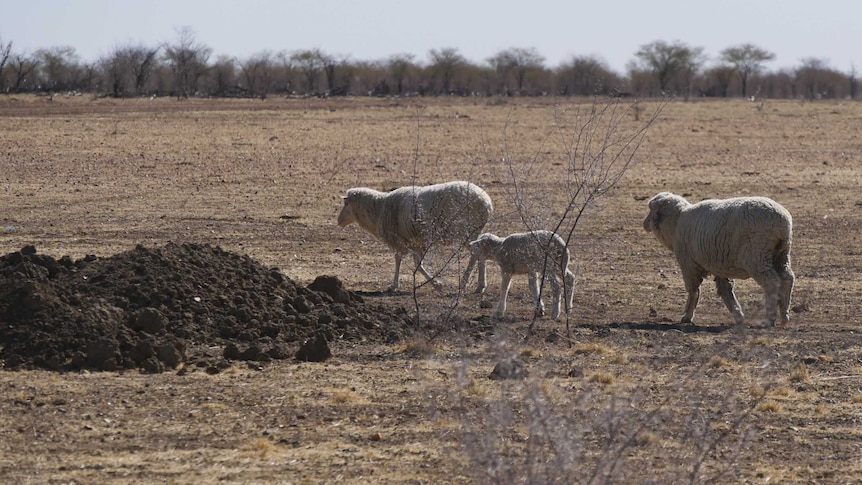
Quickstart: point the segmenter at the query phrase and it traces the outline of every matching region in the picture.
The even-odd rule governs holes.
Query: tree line
[[[767,71],[764,65],[776,55],[748,42],[723,49],[716,58],[710,60],[701,48],[681,42],[654,41],[639,47],[623,73],[616,72],[596,56],[574,56],[555,67],[547,67],[543,56],[534,48],[506,48],[480,63],[471,62],[455,48],[430,49],[427,62],[419,62],[414,54],[394,54],[382,60],[364,61],[325,52],[319,48],[290,51],[263,50],[244,58],[214,54],[211,48],[197,40],[192,28],[182,27],[174,41],[152,46],[132,43],[116,47],[106,55],[90,63],[81,60],[73,47],[61,46],[39,49],[32,53],[14,50],[14,40],[0,41],[0,93],[45,92],[76,92],[115,97],[156,96],[267,97],[273,95],[319,96],[357,95],[378,96],[444,95],[513,96],[579,96],[602,95],[618,96],[751,97],[818,99],[856,98],[858,82],[854,68],[848,73],[838,71],[822,58],[804,58],[796,67]]]

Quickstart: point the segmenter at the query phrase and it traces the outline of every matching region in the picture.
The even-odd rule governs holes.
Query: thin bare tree
[[[193,30],[188,25],[178,29],[177,33],[178,37],[176,43],[165,46],[165,52],[164,56],[174,76],[175,90],[177,97],[181,96],[186,98],[197,91],[200,78],[207,72],[209,58],[212,52],[211,48],[197,41]]]
[[[6,78],[4,74],[4,70],[10,57],[13,43],[10,41],[4,45],[2,41],[2,37],[0,37],[0,92],[5,92],[6,88]]]
[[[508,144],[508,135],[504,131],[503,140],[504,162],[507,168],[511,184],[508,195],[512,200],[523,225],[529,230],[548,229],[560,235],[569,246],[584,215],[596,206],[597,202],[614,190],[635,161],[636,153],[670,98],[665,98],[652,103],[653,107],[647,117],[642,120],[640,114],[644,108],[641,102],[609,97],[605,102],[595,97],[590,104],[574,106],[573,113],[559,108],[555,110],[554,129],[540,150],[526,160],[517,160]],[[567,196],[564,207],[549,208],[546,198],[536,194],[533,177],[524,175],[524,167],[545,166],[540,163],[548,154],[566,160],[560,178],[562,187],[557,188],[547,187],[545,191],[563,190]],[[569,311],[566,307],[567,334],[571,336]],[[541,212],[552,212],[560,215],[549,217]],[[538,316],[536,314],[529,328],[531,332]],[[544,287],[546,276],[542,275],[540,288]],[[563,295],[568,291],[564,281]]]
[[[468,63],[465,57],[458,52],[457,48],[444,48],[439,50],[433,49],[429,50],[429,55],[431,62],[429,68],[433,75],[437,76],[440,80],[439,91],[445,94],[452,92],[452,82],[458,70]]]

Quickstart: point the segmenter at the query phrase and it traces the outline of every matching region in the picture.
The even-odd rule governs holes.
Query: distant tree
[[[42,84],[42,88],[49,91],[60,91],[74,88],[80,71],[79,58],[74,48],[70,46],[57,46],[49,48],[37,50],[33,56],[38,61]]]
[[[569,60],[561,63],[556,69],[557,89],[558,94],[578,96],[588,96],[598,94],[610,94],[619,93],[618,87],[621,83],[619,76],[612,72],[605,62],[595,57],[587,56],[572,56]]]
[[[396,94],[400,95],[404,94],[404,82],[409,76],[412,70],[416,68],[414,61],[415,56],[411,54],[397,54],[390,56],[386,62],[387,69],[395,84],[395,90]]]
[[[21,92],[29,89],[33,89],[36,86],[30,86],[34,78],[39,65],[37,59],[25,53],[12,54],[12,60],[10,64],[12,75],[14,81],[12,89],[16,92]]]
[[[302,72],[305,79],[307,94],[316,94],[318,87],[317,80],[324,68],[324,59],[325,53],[319,49],[315,49],[295,51],[290,57],[291,62],[297,66]]]
[[[346,56],[334,55],[320,52],[320,61],[327,84],[327,90],[330,95],[335,94],[345,94],[349,88],[349,76],[343,76],[339,83],[338,77],[339,70],[349,70],[349,64]]]
[[[828,60],[819,58],[810,57],[801,60],[801,66],[796,69],[795,74],[795,79],[801,95],[808,99],[836,98],[841,97],[846,94],[847,76],[842,73],[830,68]]]
[[[693,48],[681,42],[668,43],[663,41],[655,41],[640,47],[635,56],[640,59],[642,68],[653,73],[657,80],[662,94],[667,93],[671,82],[680,74],[685,75],[687,80],[697,69],[702,61],[703,48],[697,47]]]
[[[848,94],[849,99],[855,99],[858,87],[858,83],[857,72],[854,64],[851,63],[851,69],[848,76],[849,85]]]
[[[237,62],[235,58],[225,55],[219,55],[209,71],[209,77],[213,94],[217,96],[228,96],[237,83]]]
[[[686,96],[686,100],[691,96],[694,83],[698,73],[703,65],[706,61],[706,56],[702,47],[690,47],[688,58],[684,63],[682,69],[682,76],[684,80]]]
[[[466,59],[460,54],[456,48],[444,48],[439,50],[433,49],[429,50],[429,56],[431,61],[429,68],[431,74],[440,80],[440,91],[444,93],[448,93],[452,91],[452,84],[458,70],[467,64]]]
[[[706,95],[713,96],[728,97],[730,85],[734,75],[737,72],[733,66],[727,65],[719,65],[711,68],[705,72],[706,80],[710,85],[707,89]]]
[[[6,86],[5,67],[6,67],[11,55],[12,41],[10,41],[4,45],[1,36],[0,39],[0,92],[5,92]]]
[[[265,99],[271,89],[273,78],[273,61],[274,57],[271,51],[266,50],[255,54],[240,63],[240,67],[243,79],[251,95]]]
[[[98,87],[97,86],[99,79],[99,70],[97,62],[89,62],[81,65],[79,83],[81,91],[87,92],[91,92]]]
[[[518,93],[522,93],[527,75],[532,71],[540,71],[544,66],[545,58],[539,54],[535,48],[512,48],[500,51],[493,56],[487,59],[488,63],[496,73],[500,81],[503,90],[508,92],[508,82],[510,77],[514,79],[515,83],[515,88]]]
[[[743,97],[747,97],[747,90],[748,82],[750,77],[759,73],[763,67],[763,63],[774,59],[776,55],[749,43],[739,45],[727,48],[721,51],[720,55],[722,60],[732,65],[735,69],[740,78],[742,85],[742,93]]]
[[[173,74],[177,96],[187,97],[197,91],[199,79],[206,73],[208,66],[208,61],[212,51],[209,47],[196,41],[194,32],[190,27],[186,26],[177,30],[178,37],[176,43],[167,45],[164,56]]]
[[[147,92],[147,85],[157,64],[159,47],[148,47],[141,44],[135,45],[130,44],[117,47],[107,56],[101,59],[99,63],[103,72],[103,76],[108,92],[115,97],[120,97],[143,94]]]

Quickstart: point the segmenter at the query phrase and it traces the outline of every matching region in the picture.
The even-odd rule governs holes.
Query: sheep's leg
[[[487,286],[486,281],[486,261],[482,260],[478,262],[478,281],[475,293],[479,294],[483,294]],[[465,271],[460,281],[460,289],[465,291],[471,273],[473,268],[476,264],[477,260],[475,256],[471,256]]]
[[[775,270],[771,268],[767,270],[753,275],[754,280],[763,288],[765,296],[765,304],[764,302],[765,311],[764,324],[767,326],[775,326],[776,312],[778,312],[778,301],[782,283],[782,279]]]
[[[702,275],[693,276],[693,275],[684,276],[684,280],[686,289],[688,296],[681,323],[692,323],[694,318],[695,310],[699,300],[699,288],[702,281]]]
[[[715,281],[718,293],[724,303],[731,313],[736,325],[742,325],[744,321],[744,314],[733,290],[735,285],[731,279],[716,277]]]
[[[529,273],[529,285],[533,299],[534,303],[534,311],[537,316],[545,316],[545,311],[544,304],[540,294],[538,273]]]
[[[790,319],[789,312],[788,312],[790,305],[792,289],[795,281],[795,275],[789,267],[785,267],[782,271],[779,271],[779,275],[781,279],[778,296],[778,305],[779,315],[782,324],[788,323]]]
[[[423,255],[415,252],[413,254],[416,270],[419,272],[425,277],[427,281],[431,283],[434,288],[438,289],[442,289],[442,284],[430,274],[428,272],[424,267],[422,263],[423,261]]]
[[[395,269],[393,282],[390,286],[387,291],[389,292],[393,292],[398,290],[399,286],[400,270],[402,261],[402,257],[403,257],[401,253],[395,252]]]
[[[506,310],[506,302],[511,283],[512,274],[503,272],[500,290],[500,298],[498,302],[497,308],[494,316],[497,318],[502,318]]]
[[[567,302],[566,311],[567,314],[571,312],[573,305],[573,299],[575,284],[575,275],[566,267],[565,278],[566,302]]]
[[[459,289],[465,290],[471,273],[473,268],[476,264],[476,256],[471,255],[465,270],[460,280],[459,285]]]
[[[562,294],[561,281],[557,276],[550,278],[550,282],[552,289],[552,304],[553,302],[552,311],[552,316],[554,320],[559,320],[561,313]]]
[[[484,293],[487,286],[486,276],[487,272],[487,263],[484,259],[478,262],[478,281],[476,291],[476,293]]]

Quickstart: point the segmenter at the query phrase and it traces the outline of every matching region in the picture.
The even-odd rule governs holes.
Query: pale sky
[[[318,48],[329,54],[346,56],[353,60],[371,61],[402,53],[413,54],[417,62],[426,63],[429,49],[457,48],[464,57],[478,65],[499,51],[513,47],[534,48],[546,59],[545,66],[554,67],[576,55],[593,55],[603,60],[614,70],[622,74],[640,46],[656,40],[683,42],[693,47],[703,47],[711,65],[723,48],[749,42],[776,54],[776,59],[765,66],[771,70],[799,66],[800,59],[812,57],[827,60],[830,67],[846,72],[862,65],[862,2],[851,0],[684,0],[507,0],[485,1],[455,0],[269,0],[0,0],[0,42],[13,41],[13,51],[32,53],[35,49],[56,46],[74,46],[82,61],[93,61],[127,44],[151,46],[176,41],[179,27],[191,27],[198,41],[213,49],[213,57],[222,54],[243,58],[264,50],[276,52]]]

